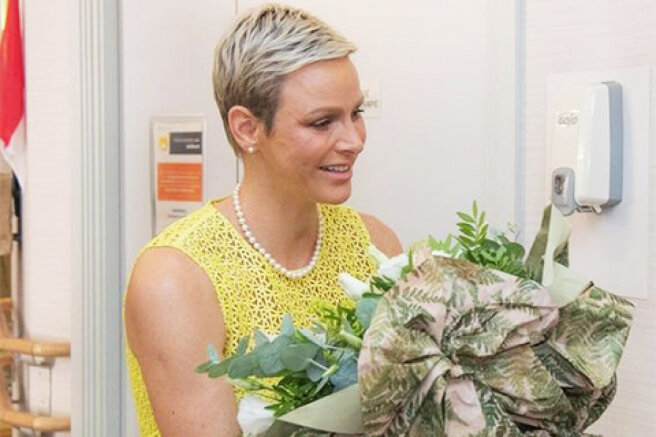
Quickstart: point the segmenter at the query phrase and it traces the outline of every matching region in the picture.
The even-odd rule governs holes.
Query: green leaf
[[[206,348],[207,355],[209,359],[212,363],[219,363],[220,361],[218,350],[217,350],[215,345],[211,343],[209,343]]]
[[[362,346],[362,339],[355,335],[344,330],[343,330],[339,332],[339,336],[341,340],[342,340],[347,344],[352,347],[359,350]]]
[[[279,336],[273,341],[267,344],[261,346],[254,351],[257,358],[257,361],[259,368],[265,376],[275,376],[282,372],[285,368],[280,358],[283,350],[293,342],[293,337],[285,336]]]
[[[478,209],[476,199],[475,201],[474,199],[472,209],[473,215],[475,218],[478,214]]]
[[[208,374],[209,378],[214,379],[224,375],[227,373],[228,368],[227,364],[220,367],[218,365],[209,370]]]
[[[376,309],[381,296],[368,296],[360,299],[357,304],[356,309],[356,314],[360,322],[365,329],[368,329]]]
[[[377,276],[373,276],[370,281],[372,291],[376,289],[380,290],[384,292],[388,291],[390,289],[395,285],[395,281],[394,281],[389,278],[385,278]]]
[[[315,394],[319,393],[329,381],[330,377],[331,376],[326,376],[321,379],[315,390]]]
[[[461,212],[457,212],[458,217],[459,217],[464,221],[470,223],[476,223],[476,221],[469,215],[465,213]]]
[[[292,316],[288,313],[286,313],[283,317],[281,329],[280,336],[293,336],[294,334],[294,330],[295,330],[293,321]]]
[[[213,379],[226,374],[227,373],[232,361],[234,360],[234,356],[228,358],[217,364],[214,364],[208,372],[208,376]]]
[[[196,367],[195,372],[200,373],[207,373],[213,366],[217,364],[211,361],[207,361]]]
[[[254,333],[255,342],[255,346],[256,348],[262,345],[266,344],[270,342],[268,336],[258,329],[256,329]]]
[[[352,351],[346,351],[340,358],[338,362],[339,366],[338,370],[329,378],[336,391],[340,390],[356,383],[357,383],[357,359]]]
[[[357,383],[357,362],[353,360],[350,360],[345,363],[339,366],[338,371],[334,375],[330,376],[330,382],[334,387],[336,392],[337,391],[341,390],[356,383]]]
[[[474,236],[475,238],[475,231],[474,227],[470,224],[466,223],[458,223],[457,225],[461,233],[462,233],[473,238]]]
[[[506,245],[508,251],[514,258],[523,259],[525,252],[525,251],[524,247],[520,244],[515,242],[510,243]]]
[[[468,237],[464,236],[460,236],[456,237],[456,238],[459,243],[466,248],[469,248],[474,246],[475,244],[474,240]]]
[[[480,216],[478,220],[478,225],[479,227],[483,225],[485,223],[485,219],[486,215],[485,211],[482,211]]]
[[[492,255],[488,252],[485,250],[481,250],[479,253],[480,256],[484,259],[490,262],[495,262],[496,258],[496,257]]]
[[[401,278],[405,278],[407,274],[413,270],[414,268],[413,261],[413,252],[411,249],[408,253],[408,264],[401,269]]]
[[[315,333],[310,330],[306,328],[299,328],[298,332],[307,340],[313,343],[323,349],[329,348],[326,342],[321,336],[321,334],[325,335],[325,331],[320,334]]]
[[[293,372],[303,371],[309,367],[311,361],[320,349],[318,346],[312,343],[306,343],[302,344],[293,344],[283,350],[280,357],[281,361],[285,368]]]
[[[234,355],[242,355],[246,352],[248,345],[250,341],[250,336],[246,335],[241,338],[237,347],[235,351]]]
[[[315,360],[316,363],[310,363],[306,370],[306,374],[311,381],[315,382],[319,381],[322,377],[328,364],[328,363],[324,357],[323,354],[319,354]]]
[[[501,246],[500,244],[492,240],[488,239],[485,239],[481,241],[481,247],[488,251],[498,251]]]
[[[243,379],[252,376],[257,373],[258,367],[258,363],[256,355],[252,353],[248,354],[237,357],[231,362],[227,372],[229,377],[233,379]]]

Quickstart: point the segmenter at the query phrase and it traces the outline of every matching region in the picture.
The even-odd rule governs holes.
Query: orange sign
[[[203,197],[202,190],[202,163],[157,163],[157,201],[182,201],[201,202]]]

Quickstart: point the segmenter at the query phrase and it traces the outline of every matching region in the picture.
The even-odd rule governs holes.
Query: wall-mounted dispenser
[[[546,105],[541,118],[527,118],[527,148],[529,153],[533,152],[532,146],[544,144],[544,167],[531,166],[536,159],[527,159],[527,179],[532,184],[533,175],[543,174],[544,197],[527,196],[526,209],[532,212],[535,227],[544,203],[553,201],[566,213],[574,213],[566,218],[571,226],[569,262],[580,273],[595,279],[595,285],[631,298],[645,298],[649,289],[649,276],[653,269],[650,263],[650,239],[645,237],[650,233],[649,199],[653,196],[649,175],[650,161],[650,127],[653,116],[650,111],[653,94],[650,90],[653,67],[639,67],[551,73],[547,75],[545,91]],[[603,188],[601,196],[587,184],[580,182],[585,177]],[[581,160],[580,164],[589,163],[589,171],[586,175],[584,167],[579,171],[579,152],[590,157],[589,161]],[[530,137],[537,127],[546,127],[544,140]],[[591,146],[602,146],[598,154],[578,142],[587,136],[591,139],[587,144]],[[591,114],[600,114],[594,123],[600,123],[602,127],[595,128],[584,120]],[[594,205],[602,210],[601,214],[576,212],[580,209],[593,211]],[[593,172],[606,169],[607,177]],[[608,204],[621,200],[620,204],[608,208]],[[531,192],[532,185],[527,185],[527,194]],[[623,167],[623,176],[618,175]],[[623,149],[616,146],[623,143]]]
[[[623,135],[622,88],[620,84],[615,82],[599,82],[576,88],[562,94],[556,102],[550,146],[552,151],[551,200],[566,216],[575,212],[600,212],[622,201],[623,175]]]

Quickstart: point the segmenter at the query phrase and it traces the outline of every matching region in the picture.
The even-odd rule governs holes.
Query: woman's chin
[[[350,185],[347,187],[341,187],[324,192],[322,196],[319,196],[319,202],[322,203],[337,205],[346,202],[350,198],[351,194],[351,189]]]

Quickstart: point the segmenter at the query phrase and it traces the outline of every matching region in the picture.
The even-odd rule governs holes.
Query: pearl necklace
[[[309,263],[305,266],[294,270],[290,270],[284,267],[260,244],[252,233],[246,222],[241,206],[239,196],[240,184],[237,184],[233,191],[232,198],[235,211],[239,225],[246,238],[256,251],[262,254],[273,268],[288,278],[293,279],[302,278],[311,272],[315,266],[322,243],[323,227],[323,217],[320,208],[318,208],[318,232],[313,254]]]

